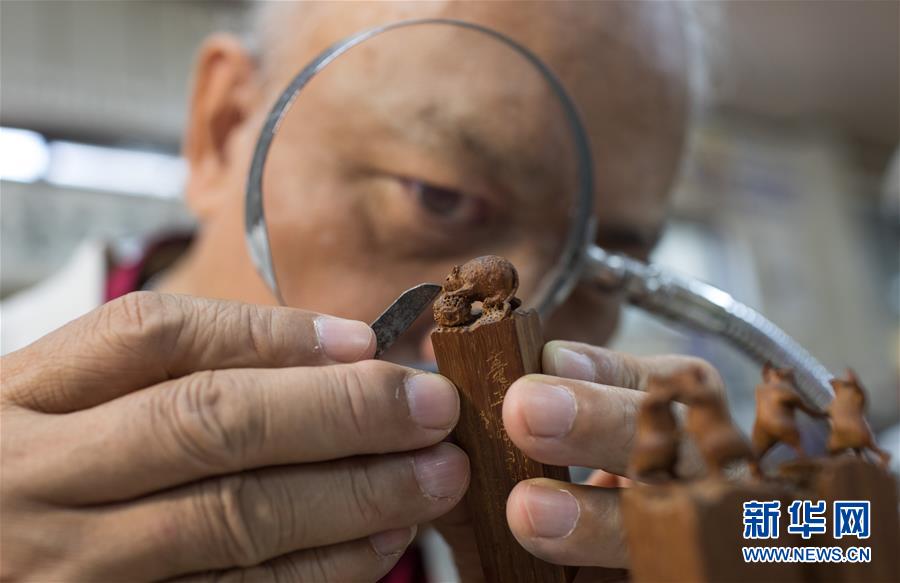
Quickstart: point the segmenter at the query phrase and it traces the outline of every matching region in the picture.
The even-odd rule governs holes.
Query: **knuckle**
[[[349,463],[347,467],[347,483],[350,495],[347,499],[350,506],[349,511],[363,523],[371,525],[381,524],[386,516],[386,510],[383,505],[379,492],[385,492],[389,490],[382,485],[377,484],[369,466],[363,463]]]
[[[624,399],[622,402],[622,421],[624,427],[634,427],[639,414],[641,399]],[[621,440],[619,447],[624,451],[629,451],[633,448],[636,435],[636,431],[632,430],[631,431],[617,432]]]
[[[335,570],[333,563],[328,559],[327,554],[320,547],[312,550],[311,555],[311,559],[308,564],[305,574],[295,563],[291,565],[290,573],[297,578],[288,580],[300,581],[306,580],[321,581],[327,581],[334,580]]]
[[[642,390],[645,390],[646,380],[647,375],[646,370],[640,358],[626,354],[622,354],[612,360],[611,368],[613,372],[612,376],[619,381],[620,386]]]
[[[278,518],[270,497],[255,474],[234,474],[205,484],[201,496],[197,497],[200,523],[205,525],[209,541],[218,547],[212,551],[222,556],[232,564],[244,567],[256,565],[266,558],[264,551],[265,529],[259,527]]]
[[[190,313],[181,309],[179,302],[174,296],[148,291],[140,291],[130,293],[104,305],[100,311],[100,316],[106,336],[112,344],[133,348],[140,345],[141,357],[156,353],[168,354],[174,350],[190,322]]]
[[[265,421],[253,413],[256,409],[246,403],[256,392],[233,386],[239,382],[234,375],[219,371],[203,371],[184,377],[172,391],[161,391],[156,416],[163,423],[153,423],[167,432],[180,454],[184,455],[204,469],[240,469],[243,463],[265,440]]]
[[[703,386],[718,392],[724,392],[724,382],[718,370],[710,363],[704,359],[697,357],[689,356],[684,358],[684,363],[685,369],[693,369],[696,373],[698,378],[702,379]]]
[[[238,320],[246,331],[249,347],[262,362],[277,363],[283,360],[276,347],[290,345],[286,342],[279,342],[275,340],[274,312],[270,309],[265,309],[253,304],[238,304],[239,315]]]
[[[129,333],[140,336],[156,333],[165,327],[166,302],[161,294],[145,291],[139,291],[130,293],[108,303],[103,309],[111,328],[121,333]]]
[[[289,562],[285,569],[285,581],[337,581],[341,579],[341,570],[327,551],[321,548],[316,548],[311,550],[309,560],[303,565],[293,561]]]
[[[130,343],[140,342],[142,349],[156,350],[165,354],[175,354],[180,346],[208,344],[215,333],[222,331],[215,328],[221,322],[233,322],[233,314],[229,312],[238,303],[183,297],[170,294],[146,291],[138,291],[127,294],[100,307],[101,318],[110,337]]]
[[[325,548],[318,547],[276,559],[264,565],[265,569],[263,580],[279,583],[297,583],[307,581],[340,581],[347,580],[336,563],[330,552]],[[259,576],[255,580],[260,580]]]
[[[366,385],[366,376],[364,372],[356,368],[351,368],[348,372],[342,393],[344,402],[342,407],[352,423],[352,427],[359,437],[363,437],[366,433],[366,428],[368,424],[368,417],[367,412],[369,399],[367,394]]]
[[[377,388],[386,385],[389,366],[376,361],[369,361],[356,364],[328,367],[336,376],[332,380],[332,385],[336,390],[326,392],[332,397],[327,407],[329,417],[334,425],[342,431],[351,431],[357,439],[366,439],[377,425],[377,415],[372,414],[378,410],[377,402],[382,393]]]

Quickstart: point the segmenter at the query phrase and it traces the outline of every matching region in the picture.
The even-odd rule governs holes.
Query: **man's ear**
[[[189,173],[185,193],[189,205],[200,220],[205,219],[222,203],[221,199],[235,178],[233,142],[244,124],[250,119],[253,108],[260,96],[255,60],[235,36],[224,34],[217,34],[207,39],[200,49],[195,66],[193,87],[189,107],[189,117],[185,132],[183,152],[189,166]]]

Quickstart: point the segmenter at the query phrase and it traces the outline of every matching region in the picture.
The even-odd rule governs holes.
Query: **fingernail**
[[[587,355],[559,346],[550,345],[551,355],[550,359],[554,370],[545,372],[558,376],[578,380],[595,381],[596,371],[593,361]]]
[[[370,541],[377,554],[384,557],[400,554],[409,546],[415,536],[417,529],[415,525],[414,527],[397,529],[381,532],[370,536]]]
[[[428,496],[435,498],[451,498],[461,495],[466,485],[468,478],[468,460],[464,453],[456,447],[449,444],[442,444],[431,449],[415,454],[414,458],[415,474],[421,490]]]
[[[325,316],[316,318],[314,322],[319,344],[327,357],[333,360],[341,362],[353,362],[372,355],[374,350],[375,340],[374,333],[368,325],[360,321],[348,320]]]
[[[449,429],[455,422],[458,416],[459,406],[459,398],[455,387],[445,378],[439,375],[422,373],[408,376],[405,381],[405,392],[411,418],[420,426],[427,429]]]
[[[536,381],[529,380],[522,386],[524,419],[530,434],[537,437],[561,437],[569,433],[573,426],[576,417],[577,407],[573,394],[566,388],[558,385],[551,385]]]
[[[580,514],[580,509],[577,501],[571,493],[565,490],[553,489],[530,485],[526,493],[525,506],[535,536],[545,538],[557,538],[566,537],[574,531]]]

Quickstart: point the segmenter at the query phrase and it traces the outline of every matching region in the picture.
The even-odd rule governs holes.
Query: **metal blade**
[[[379,358],[385,350],[392,346],[398,337],[407,330],[422,313],[426,309],[431,305],[443,288],[439,285],[426,283],[413,287],[406,291],[373,322],[371,326],[376,335],[377,343],[375,358]]]

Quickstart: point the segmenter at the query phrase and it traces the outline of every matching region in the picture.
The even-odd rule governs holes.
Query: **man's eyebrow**
[[[438,105],[433,103],[424,106],[417,110],[414,116],[416,134],[432,134],[423,141],[432,141],[435,135],[442,137],[452,144],[459,146],[461,152],[470,155],[475,159],[480,160],[491,166],[499,166],[508,165],[513,153],[499,146],[496,142],[492,143],[489,137],[480,128],[476,118],[470,115],[457,115],[449,114]]]
[[[553,160],[536,154],[535,148],[529,148],[527,143],[497,139],[498,133],[487,129],[486,119],[480,119],[480,114],[458,114],[450,112],[435,103],[430,103],[414,111],[408,124],[393,124],[397,134],[425,147],[438,151],[449,148],[453,154],[458,154],[467,163],[478,167],[486,177],[499,178],[501,182],[517,191],[523,186],[533,187],[537,185],[554,186],[554,181],[560,180]]]

